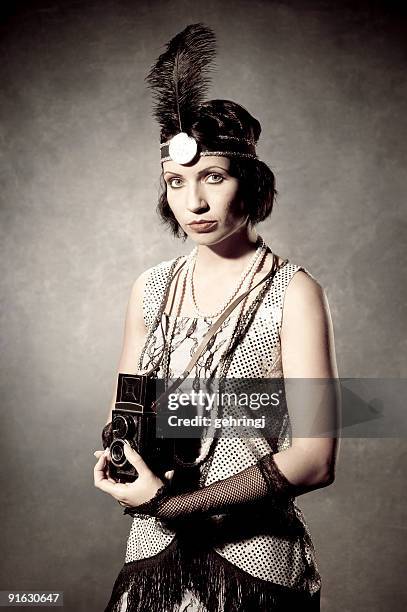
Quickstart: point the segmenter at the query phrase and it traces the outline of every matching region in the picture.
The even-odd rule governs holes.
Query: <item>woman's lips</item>
[[[203,222],[205,221],[201,221],[197,222],[193,222],[187,225],[194,231],[200,233],[211,231],[217,225],[217,221],[211,221]]]

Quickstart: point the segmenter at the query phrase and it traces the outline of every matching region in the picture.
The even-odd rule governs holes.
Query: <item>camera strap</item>
[[[156,412],[159,405],[175,390],[181,385],[183,381],[187,378],[200,357],[206,348],[214,334],[217,332],[225,320],[238,305],[243,300],[248,296],[250,292],[268,280],[273,278],[278,270],[282,268],[289,260],[284,260],[278,267],[277,263],[278,259],[273,252],[273,261],[271,269],[266,276],[253,286],[235,299],[225,310],[209,329],[203,338],[181,376],[170,385],[164,393],[162,393],[152,405],[152,410]]]

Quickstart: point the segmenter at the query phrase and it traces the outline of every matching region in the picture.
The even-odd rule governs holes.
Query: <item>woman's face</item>
[[[231,235],[241,228],[247,221],[248,216],[242,214],[242,203],[238,194],[239,188],[239,180],[229,174],[230,161],[227,157],[209,156],[202,156],[194,165],[188,166],[180,165],[173,161],[163,162],[163,174],[167,189],[167,199],[170,207],[176,219],[183,230],[191,239],[199,244],[209,245],[218,243]]]

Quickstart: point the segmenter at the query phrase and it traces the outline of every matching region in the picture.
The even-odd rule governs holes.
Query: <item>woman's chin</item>
[[[194,242],[198,246],[202,245],[203,246],[210,246],[215,245],[223,241],[227,237],[216,233],[203,233],[201,234],[197,234],[189,235],[190,240]]]
[[[225,240],[230,238],[236,232],[232,231],[228,232],[224,232],[214,231],[215,232],[196,233],[188,232],[188,238],[198,246],[200,245],[205,246],[213,246],[221,243]]]

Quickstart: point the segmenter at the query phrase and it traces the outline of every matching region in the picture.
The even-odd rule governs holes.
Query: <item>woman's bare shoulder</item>
[[[133,299],[140,298],[142,299],[143,294],[146,283],[151,273],[151,267],[141,273],[136,279],[133,283],[131,293]]]
[[[169,271],[177,258],[172,258],[174,259],[162,261],[144,270],[136,279],[133,283],[131,291],[130,303],[132,304],[135,309],[141,312],[143,301],[147,285],[152,275],[157,274],[164,273],[164,279],[165,277],[165,273]],[[173,273],[174,276],[182,265],[184,259],[182,259],[176,263]]]
[[[288,304],[293,303],[298,305],[299,302],[312,305],[323,301],[325,294],[324,289],[316,279],[307,271],[303,269],[298,269],[293,275],[286,289],[285,303]]]
[[[284,300],[282,323],[282,338],[289,336],[304,340],[307,335],[322,338],[328,335],[331,324],[330,310],[327,297],[324,289],[318,281],[306,271],[299,269],[293,275],[286,289]]]
[[[174,259],[160,261],[159,263],[153,265],[142,272],[136,279],[133,284],[133,288],[136,293],[144,290],[145,285],[152,274],[161,272],[169,271],[172,265],[173,265],[177,258],[172,258]],[[177,263],[174,269],[174,273],[181,267],[182,263],[182,258]]]
[[[325,291],[318,281],[302,270],[297,270],[287,286],[283,309],[281,335],[283,362],[283,369],[287,377],[318,378],[335,377],[337,373],[333,327],[328,300]]]

